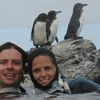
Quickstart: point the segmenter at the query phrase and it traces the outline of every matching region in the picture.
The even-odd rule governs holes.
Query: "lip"
[[[4,76],[5,78],[10,80],[15,78],[16,74],[14,73],[5,73]]]
[[[4,74],[4,76],[15,76],[15,74],[10,73],[8,74]]]
[[[49,80],[43,80],[40,82],[47,82]]]
[[[39,81],[43,84],[47,84],[49,80],[50,79],[44,79]]]

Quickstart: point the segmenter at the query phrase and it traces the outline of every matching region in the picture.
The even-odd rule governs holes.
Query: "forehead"
[[[32,60],[35,61],[39,61],[46,60],[44,61],[49,60],[51,61],[51,57],[50,57],[47,55],[40,55],[36,57]]]
[[[54,63],[51,58],[52,57],[50,57],[46,55],[40,55],[36,57],[32,60],[32,64],[35,65],[33,64],[40,65],[49,64],[53,64],[54,66]]]
[[[13,48],[9,48],[11,49],[5,49],[0,52],[0,60],[1,58],[10,59],[10,58],[12,59],[15,58],[13,59],[17,58],[15,59],[19,58],[17,59],[21,58],[22,58],[22,57],[21,53],[17,50]]]
[[[52,61],[49,56],[45,55],[40,55],[36,57],[32,62],[32,69],[37,68],[44,68],[48,66],[52,68],[56,68],[54,63]]]

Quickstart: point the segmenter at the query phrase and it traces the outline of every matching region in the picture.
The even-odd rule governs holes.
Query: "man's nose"
[[[7,67],[8,68],[13,68],[13,65],[11,61],[9,61]]]

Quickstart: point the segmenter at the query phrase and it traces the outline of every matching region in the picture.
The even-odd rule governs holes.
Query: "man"
[[[10,100],[12,99],[10,98],[16,98],[22,96],[23,93],[20,90],[20,86],[21,88],[20,84],[23,79],[23,73],[26,61],[27,56],[25,51],[16,45],[10,42],[8,42],[0,46],[0,100],[2,99],[2,100],[6,98]]]

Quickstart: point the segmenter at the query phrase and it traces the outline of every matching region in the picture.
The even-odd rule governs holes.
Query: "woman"
[[[98,84],[91,82],[89,80],[82,78],[77,78],[74,80],[69,80],[67,85],[67,82],[65,78],[59,69],[57,65],[56,59],[54,54],[49,50],[45,48],[38,48],[36,49],[31,52],[30,53],[28,59],[28,68],[30,76],[35,88],[35,93],[38,94],[44,93],[55,94],[63,94],[68,93],[66,94],[77,93],[81,93],[95,91],[100,87]],[[93,86],[92,90],[90,86],[88,89],[88,85]],[[83,88],[86,87],[85,89]],[[71,88],[71,93],[70,91]],[[82,89],[84,90],[79,90]],[[86,91],[89,90],[91,91]]]

